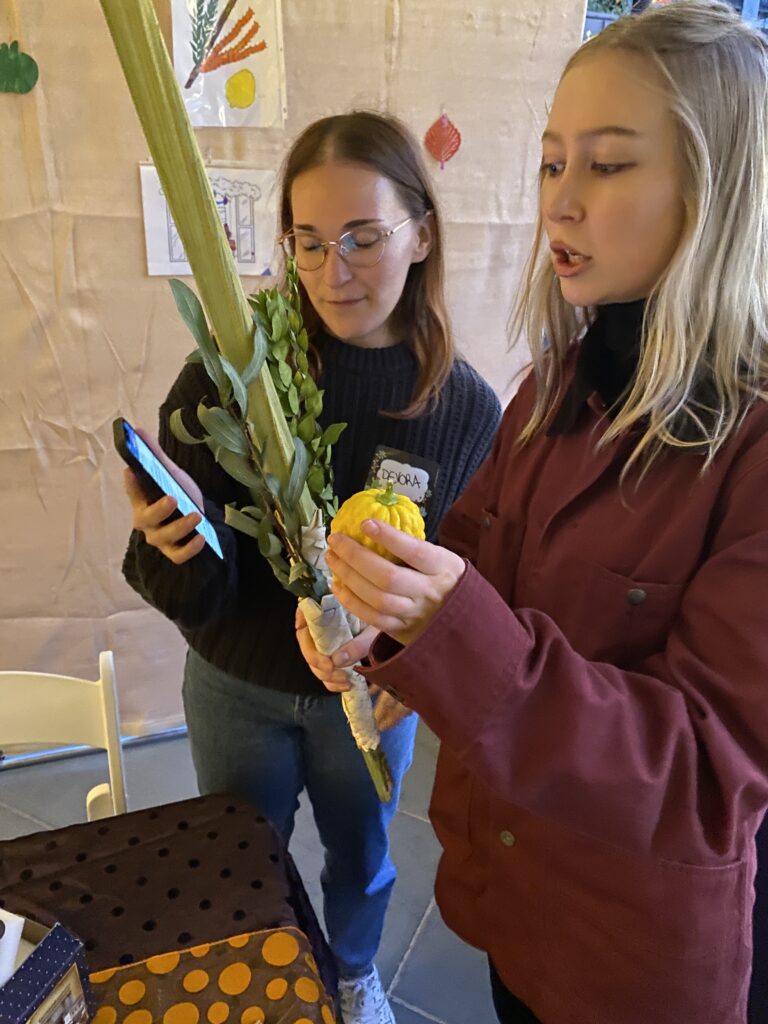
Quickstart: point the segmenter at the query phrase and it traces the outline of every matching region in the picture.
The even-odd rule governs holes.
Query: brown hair
[[[387,413],[402,418],[411,418],[422,414],[438,396],[450,372],[454,358],[454,347],[445,303],[442,226],[435,196],[416,141],[408,129],[394,117],[366,111],[355,112],[327,117],[310,124],[295,141],[284,162],[281,178],[279,215],[281,232],[289,231],[292,225],[291,190],[296,178],[306,171],[334,160],[360,164],[376,171],[391,181],[409,216],[419,218],[430,212],[433,223],[433,244],[425,260],[411,265],[402,294],[392,314],[394,330],[407,339],[417,359],[419,369],[415,393],[406,409]],[[304,319],[311,339],[320,327],[320,320],[301,285]]]

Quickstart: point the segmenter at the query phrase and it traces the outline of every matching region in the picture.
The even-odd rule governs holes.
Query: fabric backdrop
[[[114,649],[124,733],[149,732],[179,724],[182,642],[171,625],[141,602],[121,579],[120,565],[129,529],[129,510],[121,489],[121,463],[112,448],[111,423],[116,414],[155,429],[157,408],[193,342],[176,314],[166,279],[147,277],[138,164],[149,156],[97,0],[1,0],[0,43],[15,40],[40,63],[40,81],[28,95],[0,94],[0,318],[3,355],[0,396],[0,669],[37,669],[96,677],[98,650]],[[446,217],[449,297],[460,349],[506,398],[522,355],[507,350],[506,322],[534,221],[538,143],[547,105],[565,58],[581,37],[585,0],[291,0],[283,5],[288,116],[284,129],[200,129],[197,138],[210,161],[275,169],[298,130],[318,117],[362,106],[402,116],[421,137],[444,109],[463,134],[463,147],[450,163],[434,172]],[[157,0],[158,14],[170,44],[170,5]]]

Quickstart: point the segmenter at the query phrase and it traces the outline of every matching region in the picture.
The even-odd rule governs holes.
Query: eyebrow
[[[605,136],[614,136],[626,138],[640,138],[643,134],[635,130],[622,126],[608,125],[580,133],[577,137],[580,140],[587,140]],[[542,134],[542,141],[562,142],[562,137],[557,133],[547,130]]]
[[[370,224],[375,224],[382,223],[381,218],[368,218],[366,219],[359,219],[350,221],[345,224],[342,229],[342,234],[357,227],[364,226]],[[314,233],[318,233],[318,229],[314,225],[304,224],[294,224],[293,229],[305,231]]]

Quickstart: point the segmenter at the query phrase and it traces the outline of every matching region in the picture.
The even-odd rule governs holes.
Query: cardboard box
[[[0,1024],[87,1024],[94,1014],[94,1000],[88,977],[82,942],[60,924],[49,928],[27,920],[22,933],[22,940],[34,946],[22,961],[14,973],[0,989]]]

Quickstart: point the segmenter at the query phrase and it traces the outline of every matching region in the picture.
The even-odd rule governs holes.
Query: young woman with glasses
[[[206,447],[179,444],[167,422],[176,407],[193,412],[201,400],[216,400],[208,377],[198,364],[183,368],[160,412],[160,442],[176,473],[215,525],[226,558],[219,560],[191,530],[196,517],[165,522],[174,505],[168,498],[149,506],[130,472],[125,480],[135,519],[124,568],[129,584],[179,626],[189,645],[182,693],[200,791],[228,791],[248,798],[275,824],[286,841],[290,838],[300,793],[306,788],[326,855],[322,880],[327,931],[339,968],[343,1024],[391,1024],[394,1020],[374,963],[395,876],[386,835],[413,752],[416,718],[387,693],[377,696],[376,714],[394,781],[394,798],[382,806],[352,738],[340,702],[315,679],[302,658],[294,638],[295,599],[279,586],[254,542],[222,524],[227,502],[248,503],[248,493],[219,468]],[[281,244],[298,262],[305,321],[310,332],[318,383],[325,393],[322,422],[349,424],[332,451],[336,493],[342,501],[366,485],[374,458],[403,481],[416,475],[428,496],[427,533],[434,540],[439,522],[487,454],[500,414],[498,399],[468,363],[455,356],[443,295],[443,243],[440,217],[416,142],[397,120],[375,114],[355,113],[323,119],[307,128],[291,148],[284,167],[280,200]],[[370,631],[356,641],[363,654]]]

